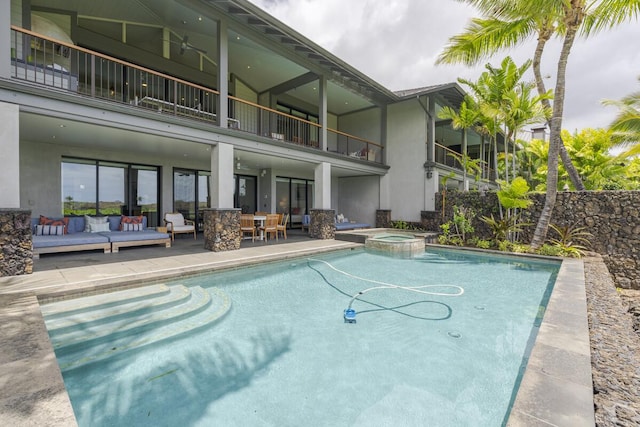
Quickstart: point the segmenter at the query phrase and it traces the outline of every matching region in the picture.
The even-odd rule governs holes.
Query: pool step
[[[47,327],[50,336],[54,336],[63,333],[69,329],[76,329],[80,323],[86,327],[93,324],[110,322],[123,318],[135,316],[140,316],[158,309],[174,306],[186,302],[191,296],[191,292],[189,288],[181,285],[176,286],[167,287],[168,292],[165,294],[157,294],[149,299],[130,302],[124,298],[119,305],[97,305],[94,310],[88,311],[85,309],[79,312],[74,310],[64,317],[56,317],[47,321]]]
[[[80,313],[89,310],[94,310],[98,307],[108,307],[121,304],[125,302],[133,302],[143,300],[165,294],[169,293],[170,287],[164,284],[157,284],[142,287],[134,288],[102,294],[87,296],[41,305],[41,311],[44,316],[49,319],[57,317],[67,316],[74,313]]]
[[[71,319],[58,318],[56,314],[53,318],[45,317],[45,323],[52,326],[50,336],[61,370],[67,370],[92,362],[110,357],[125,351],[142,347],[163,340],[176,337],[193,330],[212,324],[223,317],[230,309],[231,301],[225,293],[215,288],[208,291],[198,287],[188,288],[178,285],[169,287],[169,295],[160,295],[147,301],[142,305],[138,302],[131,303],[123,299],[122,304],[106,307],[101,303],[95,312],[86,309],[81,315],[75,311]],[[189,296],[178,304],[166,302],[170,299],[183,294],[186,289]]]

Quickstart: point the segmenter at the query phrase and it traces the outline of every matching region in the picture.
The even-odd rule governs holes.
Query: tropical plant
[[[515,241],[522,227],[529,224],[519,223],[521,209],[527,209],[532,203],[528,196],[529,190],[529,186],[524,178],[517,176],[511,183],[499,182],[500,188],[497,193],[498,198],[501,205],[507,212],[507,219],[511,226],[511,230],[507,235],[507,239],[511,241]]]
[[[490,56],[505,48],[511,48],[521,43],[532,35],[536,35],[538,40],[534,54],[533,64],[539,95],[546,92],[540,68],[541,58],[547,41],[554,35],[562,37],[562,45],[557,64],[553,109],[548,121],[551,130],[545,203],[531,243],[534,248],[538,248],[544,242],[557,196],[557,181],[558,155],[562,154],[566,169],[572,169],[561,139],[561,133],[566,81],[566,66],[571,49],[578,34],[586,36],[606,28],[612,28],[637,16],[640,12],[640,2],[636,0],[595,0],[591,2],[584,0],[457,0],[477,6],[485,17],[481,19],[474,19],[463,34],[453,37],[437,61],[451,63],[460,62],[470,64],[474,64],[484,57]],[[572,170],[571,177],[575,187],[581,189],[582,185],[576,172]]]
[[[557,237],[551,238],[549,240],[550,244],[558,248],[559,248],[561,256],[581,257],[590,245],[590,239],[593,235],[587,231],[586,227],[579,227],[575,224],[567,226],[562,226],[550,224],[550,229],[554,231]]]
[[[562,138],[577,170],[583,178],[586,190],[635,190],[640,189],[640,161],[632,155],[632,150],[617,154],[612,151],[615,146],[612,136],[612,132],[602,129],[587,129],[571,134],[566,131],[562,131]],[[523,170],[525,176],[530,185],[535,186],[536,191],[545,191],[547,166],[546,161],[549,144],[534,139],[531,143],[525,144],[519,154],[522,160]],[[568,174],[561,164],[558,170],[558,181],[557,188],[561,189],[570,183]]]
[[[472,224],[472,218],[475,217],[475,212],[469,208],[454,206],[453,209],[453,219],[445,223],[440,226],[442,233],[439,237],[439,242],[442,244],[451,244],[460,246],[466,244],[469,237],[475,230]]]

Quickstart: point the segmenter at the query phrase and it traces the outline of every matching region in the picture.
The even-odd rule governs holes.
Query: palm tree
[[[492,138],[496,142],[494,146],[494,156],[495,164],[497,168],[497,130],[503,126],[516,123],[510,118],[514,118],[518,115],[513,110],[515,103],[511,101],[517,97],[522,77],[531,65],[531,61],[527,61],[522,65],[518,67],[512,59],[507,56],[502,61],[499,68],[486,64],[487,71],[483,72],[476,82],[463,79],[457,79],[460,83],[469,87],[476,98],[476,102],[481,113],[479,118],[483,120],[485,127],[493,130]],[[512,138],[508,129],[505,133],[505,181],[509,181],[508,165],[507,161],[508,155],[508,144]]]
[[[619,146],[626,147],[632,144],[632,150],[627,154],[640,154],[640,92],[636,92],[624,97],[620,101],[608,100],[604,101],[604,105],[612,105],[619,108],[618,114],[610,126],[610,129],[613,133],[613,140]]]
[[[546,93],[539,66],[543,51],[547,41],[554,35],[564,38],[557,66],[552,114],[548,121],[551,133],[548,162],[547,189],[544,206],[531,243],[532,248],[538,248],[544,241],[557,195],[558,157],[562,148],[561,131],[566,78],[566,67],[569,54],[578,33],[586,36],[604,29],[614,27],[637,16],[640,11],[640,0],[595,0],[589,3],[585,0],[457,0],[476,6],[488,18],[482,19],[475,19],[462,35],[453,37],[450,43],[437,61],[443,63],[461,62],[471,64],[476,63],[480,58],[491,55],[504,48],[515,46],[536,33],[538,41],[534,55],[534,72],[539,93]],[[572,172],[572,179],[575,187],[579,189],[583,187],[576,172]],[[568,170],[576,170],[565,159],[563,154],[563,161]]]
[[[504,95],[505,107],[505,123],[508,130],[507,136],[507,140],[515,139],[525,125],[538,123],[546,118],[549,113],[547,108],[543,108],[542,101],[551,97],[550,93],[534,96],[532,97],[531,91],[534,86],[530,83],[524,82],[520,82],[516,88]],[[513,176],[515,177],[517,173],[516,166],[516,151],[517,144],[513,143],[512,166]]]

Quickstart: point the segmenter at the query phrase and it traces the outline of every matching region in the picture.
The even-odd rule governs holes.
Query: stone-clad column
[[[204,209],[204,245],[205,249],[216,252],[235,250],[240,249],[241,236],[240,227],[240,209],[218,209],[212,208],[210,209]]]
[[[331,209],[310,209],[310,224],[309,229],[311,238],[322,239],[335,239],[335,210]]]
[[[29,274],[33,273],[33,252],[32,247],[31,214],[31,210],[15,209],[0,209],[0,277]]]
[[[391,228],[391,210],[387,209],[378,209],[376,212],[376,222],[375,224],[376,228]]]

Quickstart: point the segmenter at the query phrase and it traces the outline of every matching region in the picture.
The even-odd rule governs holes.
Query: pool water
[[[454,251],[426,252],[410,259],[359,250],[320,257],[333,267],[355,276],[403,286],[452,285],[464,287],[464,294],[457,297],[426,295],[399,289],[370,290],[352,303],[357,313],[357,323],[345,323],[342,315],[353,295],[374,285],[338,272],[324,263],[304,259],[181,280],[180,284],[224,291],[232,300],[229,313],[215,324],[170,341],[165,341],[62,372],[80,426],[132,425],[199,426],[497,426],[504,423],[538,325],[560,264],[464,254]],[[437,291],[454,293],[448,288],[432,288]]]

